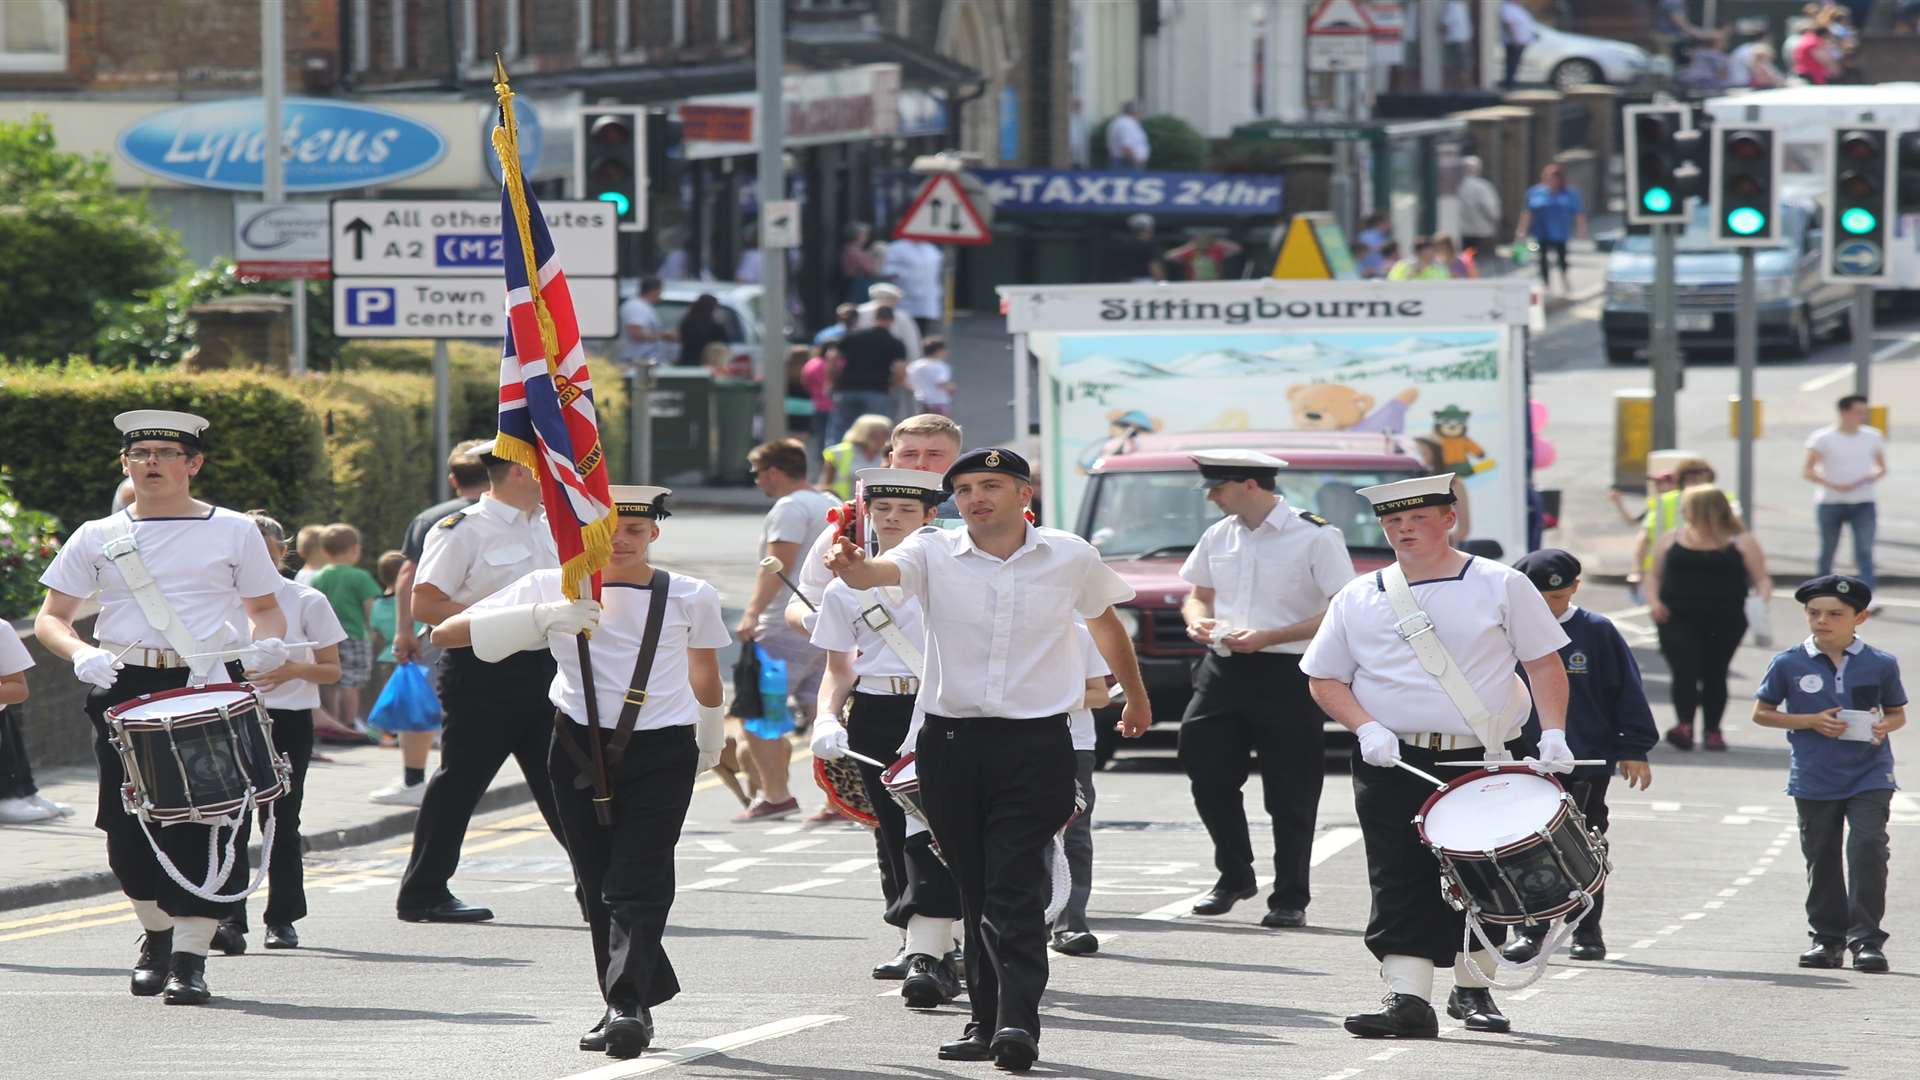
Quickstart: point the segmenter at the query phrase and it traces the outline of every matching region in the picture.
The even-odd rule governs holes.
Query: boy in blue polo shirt
[[[1888,735],[1904,725],[1906,698],[1895,657],[1860,641],[1855,634],[1871,603],[1871,588],[1858,578],[1830,574],[1804,583],[1793,595],[1804,606],[1811,634],[1805,641],[1774,656],[1758,688],[1753,720],[1761,726],[1787,729],[1792,754],[1787,791],[1795,798],[1809,883],[1806,907],[1813,946],[1798,957],[1801,968],[1840,968],[1843,964],[1843,945],[1852,949],[1855,971],[1881,973],[1890,970],[1882,946],[1888,859],[1888,825],[1892,794],[1897,787]]]
[[[1637,663],[1619,630],[1604,616],[1572,604],[1583,568],[1574,555],[1559,549],[1544,549],[1527,554],[1513,564],[1538,589],[1569,640],[1558,652],[1568,677],[1567,740],[1577,759],[1604,759],[1608,765],[1576,767],[1565,779],[1566,788],[1589,825],[1604,834],[1610,825],[1606,794],[1615,769],[1630,788],[1647,789],[1652,781],[1647,752],[1659,742],[1659,731],[1647,701]],[[1606,889],[1601,889],[1590,912],[1575,929],[1568,956],[1575,960],[1605,960],[1607,953],[1601,926]],[[1539,924],[1521,927],[1501,952],[1510,962],[1524,962],[1536,956],[1549,928]],[[1530,718],[1523,737],[1538,740],[1538,715]]]

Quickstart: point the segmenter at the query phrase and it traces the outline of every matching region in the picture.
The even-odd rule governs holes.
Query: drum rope
[[[1503,963],[1499,952],[1486,936],[1476,912],[1478,906],[1471,906],[1465,913],[1461,953],[1472,954],[1474,942],[1495,959],[1495,968],[1521,972],[1523,977],[1518,982],[1503,982],[1492,972],[1481,971],[1490,988],[1506,991],[1516,991],[1529,987],[1544,975],[1552,955],[1567,941],[1594,906],[1594,895],[1580,890],[1569,893],[1569,899],[1577,899],[1582,903],[1578,913],[1565,919],[1548,934],[1532,959],[1519,963]]]
[[[234,894],[222,894],[217,892],[227,881],[237,863],[237,844],[241,825],[255,808],[253,787],[249,787],[240,810],[236,815],[218,817],[206,822],[208,829],[208,876],[202,884],[196,885],[186,878],[159,845],[147,820],[141,817],[141,826],[160,866],[175,883],[193,896],[215,903],[228,903],[245,899],[258,890],[267,878],[278,813],[269,813],[261,841],[261,861],[252,882],[244,891]],[[219,831],[223,827],[230,827],[224,858],[220,858]]]

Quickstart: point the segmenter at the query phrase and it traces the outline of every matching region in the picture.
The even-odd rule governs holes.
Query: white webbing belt
[[[1419,606],[1400,566],[1393,562],[1379,573],[1396,620],[1394,630],[1413,650],[1423,669],[1437,680],[1446,695],[1484,746],[1488,759],[1501,759],[1509,756],[1504,749],[1509,725],[1489,711],[1435,632],[1433,622]]]
[[[223,630],[217,638],[203,642],[195,639],[168,603],[157,582],[144,563],[138,551],[131,517],[115,515],[105,519],[103,553],[113,563],[150,626],[163,636],[175,653],[183,657],[217,651],[229,635]],[[185,661],[194,678],[202,681],[221,661],[219,656]]]

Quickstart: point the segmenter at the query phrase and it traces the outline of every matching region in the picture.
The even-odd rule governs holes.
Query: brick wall
[[[32,619],[24,619],[13,622],[7,632],[16,633],[36,664],[28,673],[30,696],[26,702],[7,707],[19,723],[33,764],[38,770],[92,762],[92,730],[84,711],[87,686],[74,678],[70,664],[50,655],[31,633]],[[91,640],[92,616],[75,623],[82,637]]]
[[[257,0],[168,0],[165,17],[157,17],[153,0],[69,0],[68,70],[55,73],[0,72],[0,91],[73,90],[148,90],[165,92],[258,88],[260,30]],[[317,63],[338,71],[340,5],[347,0],[286,0],[287,85],[291,93],[307,85],[302,76]]]

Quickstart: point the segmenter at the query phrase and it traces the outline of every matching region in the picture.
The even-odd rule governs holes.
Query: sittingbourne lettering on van
[[[286,188],[290,191],[322,191],[368,187],[394,181],[431,168],[446,154],[446,141],[436,129],[391,110],[343,102],[297,97],[284,101],[282,138]],[[258,191],[264,186],[264,108],[257,97],[189,105],[152,114],[125,128],[118,140],[119,153],[141,170],[184,184],[229,190]]]
[[[1098,317],[1108,322],[1216,322],[1227,325],[1243,325],[1256,320],[1304,319],[1327,320],[1375,320],[1399,318],[1418,319],[1426,313],[1423,300],[1351,299],[1286,300],[1262,298],[1224,302],[1174,298],[1102,298]]]

